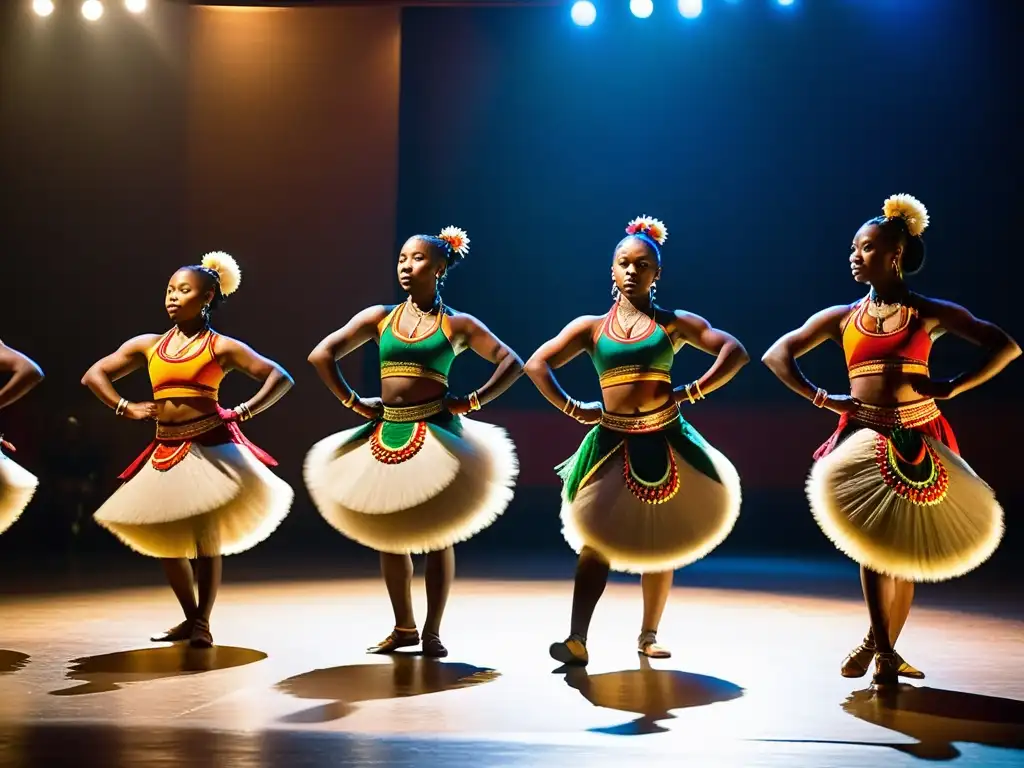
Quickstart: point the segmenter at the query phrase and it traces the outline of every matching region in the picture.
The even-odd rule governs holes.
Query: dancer
[[[241,277],[236,261],[224,252],[207,253],[199,265],[183,266],[169,279],[164,304],[174,327],[161,335],[147,334],[133,338],[90,368],[81,381],[119,417],[156,421],[156,439],[120,477],[125,483],[96,511],[94,519],[137,553],[161,559],[168,579],[186,619],[153,641],[162,642],[188,640],[193,647],[211,647],[210,617],[221,579],[222,556],[246,551],[269,536],[289,512],[293,490],[267,468],[277,462],[245,438],[237,424],[269,408],[294,385],[287,371],[239,341],[215,332],[210,325],[210,313],[238,288]],[[228,411],[218,404],[219,386],[226,373],[237,369],[263,384],[255,396]],[[130,402],[119,396],[112,383],[144,366],[148,369],[155,402]]]
[[[913,197],[900,194],[885,200],[882,215],[866,222],[854,236],[849,260],[854,281],[870,286],[868,295],[855,303],[830,307],[810,317],[802,327],[783,336],[764,354],[763,361],[788,388],[840,416],[838,428],[818,450],[806,490],[817,522],[836,547],[860,564],[862,587],[871,625],[864,642],[848,655],[840,668],[844,677],[862,677],[875,659],[874,683],[880,685],[896,683],[898,676],[925,677],[895,653],[894,646],[908,616],[916,582],[948,580],[964,574],[986,561],[998,546],[1003,530],[1003,513],[992,492],[959,455],[954,433],[934,402],[952,398],[989,380],[1020,354],[1020,348],[1005,332],[955,304],[925,297],[910,291],[903,278],[921,270],[926,255],[922,234],[930,221],[925,207]],[[829,339],[844,347],[852,394],[833,396],[809,382],[798,367],[797,359]],[[987,349],[978,367],[947,381],[931,380],[928,365],[933,340],[947,331]]]
[[[14,446],[5,440],[0,432],[0,533],[4,532],[15,523],[29,503],[38,485],[38,479],[3,452],[14,452]],[[8,380],[0,389],[0,409],[7,407],[25,395],[44,379],[42,369],[31,359],[0,341],[0,372],[11,374]]]
[[[426,553],[427,616],[422,637],[423,654],[442,658],[448,653],[440,638],[440,625],[454,574],[454,546],[489,526],[507,508],[519,469],[514,447],[502,428],[460,417],[498,398],[523,372],[520,358],[476,319],[444,305],[440,293],[445,277],[468,253],[469,240],[463,230],[448,226],[438,236],[416,235],[404,243],[397,261],[398,281],[409,297],[397,306],[372,306],[358,313],[346,325],[323,340],[308,358],[334,396],[370,423],[326,437],[311,449],[305,464],[306,485],[325,520],[348,538],[379,551],[383,576],[394,611],[395,629],[367,652],[384,653],[421,644],[411,599],[412,554]],[[372,339],[379,345],[382,398],[360,398],[344,379],[336,362]],[[449,394],[447,376],[455,356],[467,348],[497,366],[487,384],[464,398]]]
[[[582,424],[596,424],[573,456],[557,468],[564,482],[561,516],[565,539],[579,554],[575,582],[569,638],[550,647],[551,656],[564,664],[588,664],[587,635],[592,616],[611,570],[641,574],[644,609],[637,651],[646,656],[666,659],[671,653],[657,644],[656,634],[676,569],[702,558],[725,540],[739,515],[740,485],[735,467],[680,416],[679,405],[694,404],[732,379],[750,359],[740,342],[696,315],[682,311],[667,311],[654,304],[655,283],[661,276],[660,248],[668,235],[662,221],[641,216],[630,223],[614,254],[612,268],[614,306],[604,315],[578,317],[529,359],[526,372],[549,402]],[[599,376],[603,403],[581,403],[567,396],[552,373],[583,352],[589,353]],[[708,371],[698,379],[673,391],[670,374],[675,353],[687,343],[717,358]]]

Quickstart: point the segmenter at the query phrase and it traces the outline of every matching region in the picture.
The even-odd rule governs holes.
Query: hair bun
[[[463,258],[468,254],[470,241],[465,230],[454,226],[448,226],[441,230],[437,237],[441,240],[447,243],[452,253],[457,255],[458,257]]]
[[[655,218],[644,215],[631,220],[625,230],[629,235],[645,235],[655,242],[660,246],[666,242],[668,234],[667,228],[663,222]]]
[[[215,251],[206,254],[201,261],[201,265],[218,273],[221,294],[226,297],[237,290],[241,282],[241,270],[236,260],[226,252],[220,251]]]
[[[914,237],[920,237],[929,224],[929,217],[926,207],[914,197],[908,194],[897,194],[889,197],[883,205],[883,215],[888,219],[899,217],[903,218],[906,224],[908,233]]]

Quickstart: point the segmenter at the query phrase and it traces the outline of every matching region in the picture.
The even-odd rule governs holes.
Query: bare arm
[[[554,338],[545,343],[530,357],[525,366],[525,372],[544,397],[553,405],[564,413],[568,410],[572,401],[558,383],[554,375],[553,371],[563,366],[588,349],[592,342],[595,323],[602,319],[594,316],[583,316],[572,321]]]
[[[1004,330],[989,322],[979,319],[963,307],[953,303],[932,299],[923,299],[920,308],[926,315],[936,318],[941,329],[984,348],[986,354],[977,366],[956,376],[951,382],[950,397],[966,392],[986,382],[1002,371],[1008,364],[1021,355],[1021,348]]]
[[[818,312],[812,316],[799,328],[784,335],[773,344],[762,357],[762,362],[791,390],[813,402],[819,389],[805,377],[797,363],[797,359],[828,340],[832,340],[841,343],[842,325],[844,319],[851,310],[850,305],[837,305]]]
[[[44,379],[43,372],[39,365],[23,354],[0,342],[0,371],[8,372],[12,375],[0,390],[0,409],[12,404],[26,394]]]
[[[705,353],[716,357],[715,363],[696,381],[698,391],[705,395],[727,384],[751,358],[741,343],[733,336],[710,325],[707,320],[697,315],[677,310],[674,324],[679,338]],[[685,387],[679,387],[674,392],[677,403],[688,399]]]
[[[251,415],[255,415],[269,408],[293,387],[294,381],[285,369],[275,362],[258,354],[247,345],[230,337],[218,336],[215,343],[217,360],[225,372],[236,370],[244,373],[255,380],[263,383],[257,394],[244,403],[244,409]]]
[[[388,308],[382,305],[377,305],[361,311],[340,329],[331,334],[321,341],[308,356],[308,360],[329,390],[343,403],[348,404],[364,417],[373,418],[375,414],[363,411],[357,403],[354,391],[345,380],[336,362],[376,337],[377,325],[387,316]]]
[[[81,383],[89,388],[97,398],[111,409],[116,409],[122,398],[113,386],[113,382],[144,366],[146,362],[146,352],[160,337],[155,334],[146,334],[132,338],[126,342],[115,352],[94,363],[83,376]],[[151,403],[146,406],[146,413],[137,412],[139,409],[133,408],[125,414],[132,418],[155,418],[156,407]]]
[[[467,347],[484,359],[496,365],[494,372],[485,384],[475,392],[481,406],[497,398],[522,376],[524,369],[522,360],[514,351],[500,340],[481,322],[470,315],[461,314],[453,318],[453,328],[465,341]]]

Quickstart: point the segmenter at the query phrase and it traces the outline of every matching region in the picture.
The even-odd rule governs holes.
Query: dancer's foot
[[[367,653],[374,654],[389,654],[400,648],[414,646],[420,644],[420,637],[418,631],[415,627],[411,628],[401,628],[395,627],[391,633],[383,640],[367,649]]]
[[[917,679],[925,679],[925,674],[911,665],[902,658],[899,653],[895,653],[898,669],[898,675],[902,677]]]
[[[667,649],[657,644],[656,632],[652,630],[648,630],[641,633],[638,639],[638,653],[647,657],[652,658],[664,659],[671,657],[671,652]]]
[[[422,650],[423,656],[431,658],[443,658],[448,655],[448,651],[441,641],[439,636],[435,633],[424,631],[422,641]]]
[[[187,619],[178,625],[166,631],[163,635],[155,636],[151,638],[151,642],[177,642],[189,640],[192,634],[193,620]]]
[[[875,657],[875,669],[872,681],[873,686],[877,687],[894,686],[898,684],[898,664],[895,653],[891,652],[887,653],[878,652]]]
[[[553,659],[567,665],[578,666],[585,666],[589,661],[589,655],[586,646],[586,638],[577,634],[571,634],[565,641],[552,644],[548,650]]]
[[[198,618],[194,620],[189,643],[192,648],[209,648],[213,646],[213,638],[208,620],[202,618]]]
[[[860,678],[866,674],[876,652],[876,648],[870,632],[865,637],[863,643],[849,653],[842,663],[841,670],[841,676],[848,678]]]

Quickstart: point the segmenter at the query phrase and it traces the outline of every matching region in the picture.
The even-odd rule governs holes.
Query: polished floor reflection
[[[168,590],[152,588],[0,599],[0,766],[240,766],[467,766],[665,765],[897,767],[941,760],[963,765],[1024,765],[1024,623],[962,610],[916,608],[899,646],[907,659],[928,673],[928,679],[881,696],[867,691],[867,681],[840,678],[837,665],[866,629],[863,607],[853,598],[808,597],[750,591],[676,588],[658,639],[676,652],[670,660],[647,661],[634,652],[641,605],[637,584],[611,584],[599,608],[590,639],[591,663],[587,669],[564,669],[547,657],[547,644],[565,634],[571,591],[569,582],[460,581],[453,592],[443,634],[452,655],[437,661],[409,652],[390,657],[366,656],[364,648],[388,632],[392,619],[382,584],[374,580],[224,585],[213,624],[216,646],[206,651],[150,643],[146,638],[175,622],[175,603]]]

